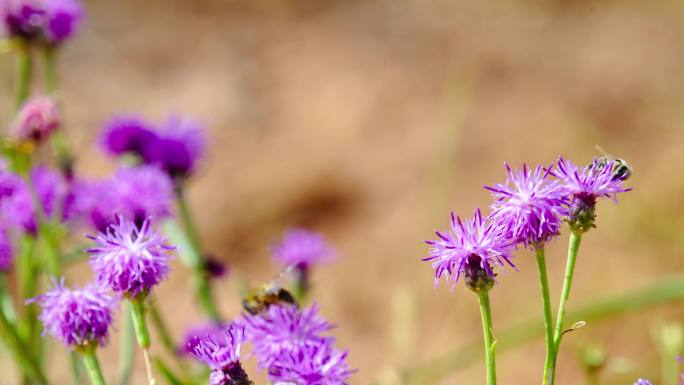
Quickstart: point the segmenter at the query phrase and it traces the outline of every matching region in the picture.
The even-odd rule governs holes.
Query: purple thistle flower
[[[282,240],[274,246],[272,250],[275,260],[284,266],[296,266],[300,268],[305,269],[314,264],[330,262],[336,260],[336,253],[334,249],[329,246],[321,234],[308,230],[295,228],[285,231]]]
[[[570,207],[568,215],[568,222],[573,231],[585,232],[594,226],[596,198],[607,197],[617,202],[616,194],[632,190],[623,186],[624,181],[628,175],[616,174],[617,161],[605,161],[597,158],[589,165],[581,168],[560,157],[557,163],[558,167],[554,174],[563,184],[570,199]]]
[[[40,34],[44,18],[44,13],[39,0],[0,0],[0,13],[4,35],[10,38],[17,37],[28,39],[36,37]]]
[[[493,187],[483,186],[492,192],[495,201],[492,205],[491,218],[505,227],[510,234],[510,236],[527,247],[535,247],[542,246],[558,234],[563,222],[562,218],[568,213],[566,192],[559,182],[548,178],[553,175],[551,165],[546,171],[540,166],[530,169],[524,164],[522,170],[518,169],[514,171],[506,163],[507,177],[505,184],[497,184]]]
[[[567,192],[573,196],[582,198],[587,197],[597,198],[600,197],[606,197],[616,201],[616,194],[629,191],[632,189],[623,187],[624,179],[616,176],[614,171],[615,161],[610,161],[604,164],[597,158],[589,165],[581,168],[569,161],[559,157],[554,175],[562,181]]]
[[[60,117],[56,102],[51,98],[43,96],[34,96],[23,103],[11,127],[12,136],[21,141],[30,141],[41,142],[46,139],[59,127],[61,118]]]
[[[240,362],[242,344],[244,343],[245,331],[244,326],[232,322],[230,325],[223,329],[222,333],[213,333],[197,339],[191,343],[195,346],[192,353],[195,358],[209,366],[212,372],[210,378],[210,385],[236,385],[251,384]]]
[[[156,132],[156,138],[147,142],[142,151],[142,155],[146,163],[156,165],[169,174],[172,178],[184,178],[190,176],[195,170],[197,164],[205,151],[206,141],[204,130],[196,120],[171,114]]]
[[[78,0],[45,0],[45,19],[43,29],[44,36],[48,43],[55,45],[59,44],[69,39],[76,31],[84,15],[83,5]]]
[[[34,204],[32,195],[25,181],[19,176],[7,171],[0,171],[0,223],[3,228],[21,231],[31,234],[36,234],[37,228],[37,224],[35,216]]]
[[[424,241],[430,246],[429,257],[422,260],[431,262],[435,272],[435,288],[443,275],[447,282],[451,281],[453,289],[461,275],[465,275],[466,279],[477,278],[477,271],[484,271],[488,277],[493,280],[496,276],[491,267],[498,265],[503,267],[507,264],[514,267],[511,261],[512,256],[513,244],[504,228],[500,227],[497,223],[482,217],[481,211],[476,209],[473,218],[463,221],[451,213],[451,229],[446,232],[435,231],[438,239],[430,241]],[[469,282],[465,282],[470,286]]]
[[[166,239],[150,227],[150,221],[145,219],[140,226],[119,216],[116,223],[109,226],[106,232],[89,237],[96,242],[96,247],[86,250],[91,254],[90,263],[98,282],[107,286],[112,290],[133,299],[141,295],[147,295],[151,289],[167,277],[169,269],[170,252],[176,248],[166,244]]]
[[[148,216],[158,220],[170,216],[173,199],[173,184],[167,175],[155,167],[151,166],[139,166],[131,168],[120,168],[112,178],[102,181],[81,182],[74,185],[74,196],[73,211],[88,219],[98,231],[103,232],[111,224],[115,222],[115,216],[120,215],[129,220],[134,221],[139,227]]]
[[[638,379],[636,383],[633,385],[654,385],[648,380],[642,379]]]
[[[293,351],[282,351],[274,361],[268,372],[269,378],[272,382],[290,383],[301,385],[344,385],[353,372],[346,361],[348,351],[337,351],[328,341],[316,341],[301,347]]]
[[[110,154],[118,156],[127,153],[132,153],[141,156],[143,149],[147,147],[150,142],[156,140],[157,136],[152,125],[137,116],[127,115],[113,117],[103,128],[100,140],[101,145],[104,150]]]
[[[27,301],[27,303],[37,302],[42,309],[39,319],[43,322],[45,329],[44,333],[49,334],[54,338],[70,348],[85,347],[91,344],[106,345],[112,320],[113,309],[116,302],[103,288],[97,285],[90,284],[81,289],[66,289],[63,278],[60,282],[53,281],[54,287],[42,295]]]
[[[0,230],[0,272],[7,272],[12,269],[14,253],[12,243],[8,233],[6,230]]]
[[[196,326],[191,328],[186,331],[183,341],[176,349],[179,355],[185,356],[194,354],[194,350],[198,346],[202,339],[208,336],[211,337],[215,341],[219,343],[223,342],[222,335],[228,326],[229,325],[212,322]]]
[[[272,305],[264,312],[258,315],[244,315],[244,322],[248,340],[252,342],[254,353],[258,358],[260,367],[267,368],[274,362],[279,354],[284,351],[293,351],[313,341],[323,340],[328,341],[334,341],[333,337],[325,337],[321,335],[335,327],[318,314],[319,307],[314,303],[309,309],[300,310],[296,305]]]

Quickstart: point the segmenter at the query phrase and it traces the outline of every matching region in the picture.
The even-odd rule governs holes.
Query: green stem
[[[8,348],[12,353],[14,358],[20,366],[25,376],[42,385],[47,385],[48,383],[41,368],[33,358],[29,349],[21,338],[17,333],[15,328],[9,321],[3,311],[0,310],[0,336]]]
[[[148,381],[149,385],[155,385],[156,383],[152,373],[151,364],[149,354],[149,348],[151,344],[146,318],[145,297],[140,295],[139,297],[131,300],[133,325],[138,343],[143,352],[143,356],[146,368]]]
[[[485,363],[487,375],[487,385],[496,385],[495,347],[495,343],[492,331],[492,320],[488,292],[483,290],[482,292],[478,293],[480,309],[481,314],[484,340],[485,359]]]
[[[106,385],[101,369],[100,365],[95,353],[95,349],[87,349],[80,352],[85,366],[89,376],[91,380],[92,385]]]
[[[57,66],[56,61],[56,57],[57,51],[56,47],[52,46],[46,46],[43,51],[44,61],[44,66],[45,86],[47,93],[52,93],[56,91],[58,86]]]
[[[162,344],[169,354],[173,356],[177,356],[176,346],[174,342],[170,332],[157,306],[154,305],[149,308],[151,321],[156,329],[159,336]]]
[[[121,319],[122,324],[122,328],[120,352],[119,363],[120,367],[119,370],[120,374],[119,385],[128,385],[132,377],[134,359],[135,355],[135,351],[134,347],[135,343],[135,331],[133,325],[131,305],[129,301],[124,301]]]
[[[73,385],[82,385],[82,369],[81,364],[79,361],[76,353],[72,351],[69,353],[70,367],[71,365],[72,381]]]
[[[138,344],[142,349],[146,349],[150,347],[151,343],[149,335],[149,332],[145,316],[146,310],[144,302],[144,298],[136,298],[130,300],[131,306],[131,313],[135,332]]]
[[[542,384],[544,385],[548,384],[549,378],[549,369],[555,355],[555,348],[553,336],[553,323],[547,271],[545,257],[545,251],[543,246],[535,248],[535,256],[539,277],[541,297],[543,306],[545,339],[546,345],[546,354]]]
[[[17,49],[17,79],[15,99],[15,104],[17,111],[24,101],[28,98],[32,74],[32,60],[29,45],[23,41],[19,41]]]
[[[647,286],[617,295],[611,295],[588,304],[567,313],[566,318],[573,321],[583,320],[587,323],[610,319],[633,312],[642,311],[656,306],[678,302],[684,300],[684,274],[661,278]],[[441,356],[416,365],[402,371],[401,375],[403,384],[418,385],[437,383],[458,370],[477,362],[481,359],[482,344],[479,340],[474,341]],[[537,317],[521,320],[502,332],[497,333],[497,352],[502,353],[523,345],[543,336],[544,325],[542,320]]]
[[[176,187],[176,195],[178,204],[181,214],[182,221],[192,250],[189,250],[190,262],[193,269],[196,288],[196,294],[203,310],[214,321],[220,322],[221,318],[218,312],[213,294],[211,289],[210,280],[205,269],[205,263],[201,253],[201,247],[198,233],[194,224],[187,201],[185,197],[183,186]]]
[[[565,274],[562,287],[560,300],[554,333],[554,348],[553,359],[545,365],[545,372],[549,373],[550,379],[549,385],[555,384],[555,376],[557,361],[560,349],[560,345],[563,334],[563,327],[566,309],[566,305],[569,297],[573,279],[577,256],[581,241],[582,236],[581,232],[572,231],[570,234]]]

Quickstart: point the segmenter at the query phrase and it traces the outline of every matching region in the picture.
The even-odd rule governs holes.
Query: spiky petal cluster
[[[192,355],[199,342],[204,338],[208,336],[212,338],[219,343],[224,340],[220,337],[229,325],[213,322],[195,326],[187,330],[181,344],[177,348],[177,353],[184,356],[187,355]]]
[[[591,164],[581,168],[560,157],[554,174],[562,183],[569,196],[570,202],[568,217],[568,222],[572,230],[578,232],[585,232],[594,227],[596,199],[600,197],[607,197],[617,202],[616,194],[631,190],[623,186],[626,176],[621,173],[621,166],[617,164],[615,160],[611,161],[595,158]]]
[[[477,208],[472,219],[463,220],[451,213],[451,227],[447,232],[435,231],[439,239],[426,241],[430,246],[429,257],[422,260],[431,262],[435,272],[435,287],[443,276],[454,288],[460,276],[467,273],[469,268],[474,267],[484,271],[490,278],[496,277],[491,267],[508,265],[514,267],[511,261],[512,256],[513,244],[504,230],[497,223],[482,217],[481,211]]]
[[[8,233],[6,230],[0,230],[0,273],[10,271],[13,265],[13,261],[14,253],[12,243]]]
[[[328,245],[324,237],[319,233],[303,229],[296,228],[285,231],[282,240],[273,247],[272,251],[275,259],[284,266],[297,266],[301,268],[306,268],[317,263],[332,262],[336,257],[336,251]]]
[[[495,200],[492,206],[491,218],[505,227],[513,239],[528,247],[541,246],[557,235],[563,223],[563,218],[567,213],[567,193],[559,182],[550,178],[553,174],[551,166],[546,170],[538,165],[534,169],[530,169],[525,165],[520,169],[513,170],[506,164],[507,179],[505,183],[484,187],[490,190]]]
[[[176,248],[166,244],[166,239],[150,227],[150,220],[145,220],[140,227],[131,221],[118,217],[116,222],[108,227],[106,231],[90,238],[95,241],[96,247],[86,250],[91,253],[90,264],[95,273],[96,280],[116,292],[121,293],[130,298],[135,298],[141,295],[147,295],[151,289],[167,277],[169,269],[170,252]]]
[[[345,385],[353,372],[346,361],[347,352],[337,350],[328,343],[321,341],[317,341],[292,351],[282,351],[276,358],[268,371],[269,379],[275,383],[290,383],[300,385]]]
[[[64,284],[63,278],[60,282],[54,282],[54,287],[44,294],[28,301],[38,303],[42,309],[39,317],[44,325],[46,333],[70,348],[86,347],[92,344],[102,345],[106,344],[112,322],[112,313],[116,301],[109,295],[105,289],[98,285],[90,284],[82,288],[68,289]]]
[[[55,101],[51,98],[44,96],[34,96],[27,100],[21,107],[12,125],[11,130],[12,136],[18,140],[23,141],[29,141],[41,142],[46,139],[59,127],[60,121],[60,115]]]
[[[322,335],[335,327],[318,314],[319,308],[315,303],[310,308],[301,310],[297,306],[288,304],[286,305],[272,305],[263,313],[256,315],[245,314],[244,319],[247,336],[254,348],[254,352],[258,359],[260,367],[268,368],[282,351],[293,351],[312,342],[323,341],[334,342],[333,338]]]
[[[554,171],[554,175],[561,180],[567,192],[575,197],[584,198],[590,197],[594,198],[601,197],[606,197],[615,200],[618,193],[630,191],[632,189],[624,187],[624,180],[615,174],[615,161],[604,162],[596,157],[590,165],[584,167],[580,167],[565,159],[560,156],[557,162],[557,167]]]
[[[195,341],[191,342],[194,346],[192,353],[195,358],[209,366],[212,372],[210,378],[210,385],[238,385],[249,384],[250,382],[240,363],[241,349],[245,339],[245,330],[244,326],[234,323],[230,323],[221,333],[216,333],[208,334],[202,337],[196,337]]]

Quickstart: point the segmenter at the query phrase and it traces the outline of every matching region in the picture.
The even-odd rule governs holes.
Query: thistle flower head
[[[51,98],[44,96],[35,96],[28,99],[21,107],[11,127],[12,136],[21,141],[33,141],[39,143],[48,138],[60,125],[60,115],[55,101]]]
[[[422,260],[431,262],[435,272],[435,286],[437,286],[440,279],[444,276],[447,282],[451,281],[453,289],[461,275],[465,275],[469,284],[486,284],[488,276],[492,283],[495,275],[492,268],[497,265],[502,266],[508,265],[514,267],[511,261],[512,256],[513,244],[504,229],[497,223],[482,217],[481,211],[477,208],[472,219],[463,220],[451,213],[451,227],[447,232],[435,231],[438,239],[425,242],[430,246],[429,256]]]
[[[573,231],[585,232],[594,227],[596,198],[607,197],[617,202],[616,194],[632,190],[623,186],[626,178],[616,160],[609,161],[602,158],[595,158],[591,164],[581,168],[560,157],[554,175],[562,182],[567,193],[570,197],[570,206],[568,216],[568,222]]]
[[[157,131],[155,140],[150,141],[143,150],[143,157],[147,164],[155,164],[174,178],[184,178],[189,176],[195,171],[197,164],[204,153],[206,145],[204,130],[198,122],[192,119],[178,115],[170,115]]]
[[[2,0],[0,3],[0,15],[2,18],[2,28],[4,35],[10,38],[17,37],[28,39],[36,37],[40,34],[44,19],[44,13],[39,0]]]
[[[324,333],[335,327],[318,314],[318,307],[315,303],[310,308],[301,310],[295,305],[285,304],[287,305],[273,305],[261,314],[255,315],[245,314],[244,323],[248,340],[252,342],[254,353],[258,358],[260,367],[268,368],[282,351],[292,351],[313,341],[324,340],[334,340],[330,337],[323,337]]]
[[[193,355],[195,349],[202,340],[208,336],[219,343],[223,341],[222,334],[229,325],[213,322],[194,326],[187,330],[181,344],[177,348],[178,355]]]
[[[520,169],[512,170],[506,163],[507,179],[505,183],[484,187],[490,190],[495,200],[492,206],[491,218],[505,227],[513,239],[529,248],[543,245],[557,235],[563,223],[562,219],[567,213],[567,193],[558,181],[549,179],[552,173],[551,165],[546,171],[540,165],[531,170],[525,165]]]
[[[275,383],[291,383],[299,385],[344,385],[353,373],[346,361],[348,352],[336,350],[329,341],[316,341],[291,351],[282,351],[268,370],[269,379]]]
[[[3,228],[25,232],[29,234],[35,234],[37,230],[33,198],[30,190],[24,180],[19,176],[7,171],[0,171],[0,223]]]
[[[241,350],[245,337],[245,327],[235,323],[231,323],[220,333],[213,333],[197,338],[191,343],[195,346],[192,353],[195,358],[209,366],[212,372],[210,378],[210,385],[242,385],[251,383],[243,369],[240,362]]]
[[[113,291],[124,294],[130,298],[135,298],[141,295],[147,295],[151,289],[167,277],[169,269],[170,252],[176,248],[166,244],[166,239],[150,227],[150,219],[144,220],[141,226],[137,226],[134,222],[126,220],[119,216],[114,224],[110,225],[105,232],[89,238],[95,241],[96,247],[87,250],[91,255],[90,262],[98,282],[109,287]]]
[[[125,167],[118,170],[114,176],[103,181],[93,181],[79,182],[74,190],[74,211],[87,218],[98,231],[102,232],[116,220],[115,216],[120,215],[129,220],[134,221],[139,227],[146,218],[164,219],[170,215],[173,198],[173,185],[167,175],[155,167],[151,166],[140,166],[136,167]]]
[[[616,200],[616,194],[629,191],[632,189],[624,187],[624,179],[615,173],[616,164],[616,160],[605,161],[595,157],[591,165],[580,167],[565,159],[560,156],[557,162],[557,167],[554,171],[554,175],[561,180],[567,192],[576,197],[607,197]]]
[[[8,233],[6,230],[0,230],[0,272],[6,272],[12,269],[13,261],[14,253],[12,243]]]
[[[84,15],[84,10],[82,4],[76,0],[44,0],[45,12],[45,19],[43,29],[43,33],[44,37],[49,44],[56,45],[68,40],[76,31]]]
[[[44,333],[49,334],[54,338],[70,348],[84,348],[93,344],[102,345],[106,344],[112,322],[112,314],[115,301],[101,286],[90,284],[83,288],[67,289],[63,279],[59,282],[54,282],[54,287],[42,295],[27,302],[38,302],[42,310],[39,317],[45,328]]]
[[[147,147],[151,141],[156,140],[156,135],[152,126],[141,118],[133,115],[123,115],[114,117],[107,122],[102,130],[100,141],[102,148],[111,155],[122,155],[126,153],[130,153],[141,156],[143,149]]]
[[[336,257],[336,253],[334,249],[328,245],[325,239],[321,234],[308,230],[295,228],[285,231],[282,240],[274,246],[272,250],[275,260],[284,266],[297,266],[305,269],[310,266],[317,263],[325,263],[334,261]]]

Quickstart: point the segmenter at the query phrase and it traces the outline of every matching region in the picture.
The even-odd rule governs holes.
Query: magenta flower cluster
[[[494,281],[496,276],[493,267],[515,266],[511,263],[513,248],[521,246],[533,249],[542,247],[559,234],[564,222],[569,222],[571,226],[581,220],[585,221],[583,231],[593,225],[595,200],[601,196],[616,200],[616,194],[631,190],[623,185],[626,178],[616,173],[616,161],[605,161],[597,158],[588,166],[578,167],[560,156],[557,163],[544,167],[538,165],[531,168],[524,165],[518,169],[513,169],[506,163],[506,180],[502,183],[484,187],[491,192],[494,201],[491,206],[491,213],[484,218],[478,208],[472,219],[463,220],[452,213],[450,230],[446,231],[436,231],[437,239],[426,241],[429,246],[429,256],[422,259],[432,263],[435,273],[435,286],[443,277],[454,286],[461,276],[480,270]],[[583,205],[578,205],[577,200],[582,200]]]
[[[170,254],[175,248],[166,244],[166,239],[150,227],[150,220],[144,220],[140,226],[119,216],[116,223],[109,226],[106,232],[90,237],[96,243],[96,247],[87,250],[91,255],[90,262],[97,282],[108,287],[115,292],[120,293],[130,298],[135,298],[141,295],[147,295],[151,289],[167,277],[170,270],[169,264]]]
[[[111,155],[118,156],[126,154],[134,154],[142,163],[157,166],[173,178],[184,178],[190,176],[195,170],[205,150],[206,142],[203,129],[199,123],[192,119],[176,115],[171,115],[160,126],[150,123],[137,116],[121,116],[112,118],[105,126],[101,135],[101,143],[104,150]]]
[[[283,266],[294,266],[305,269],[311,265],[330,262],[335,260],[336,256],[335,250],[329,246],[324,237],[318,233],[304,229],[295,228],[285,231],[282,240],[273,246],[272,252],[275,260]]]
[[[210,381],[210,385],[227,385],[240,384],[245,374],[240,362],[242,345],[245,343],[245,327],[236,323],[231,323],[220,332],[214,332],[205,336],[200,338],[197,337],[189,343],[194,346],[191,353],[195,358],[204,363],[211,369]]]
[[[56,45],[62,43],[73,35],[78,27],[84,14],[83,8],[80,2],[76,0],[0,0],[0,13],[2,28],[6,37],[20,37],[28,40],[41,39],[49,44]]]
[[[114,298],[101,286],[92,284],[79,288],[70,289],[66,287],[63,279],[59,282],[54,282],[54,287],[44,294],[29,301],[38,303],[42,309],[39,317],[45,326],[45,332],[68,347],[73,348],[84,348],[93,344],[102,345],[106,344],[109,334],[109,330],[113,319],[112,315],[115,302]]]

